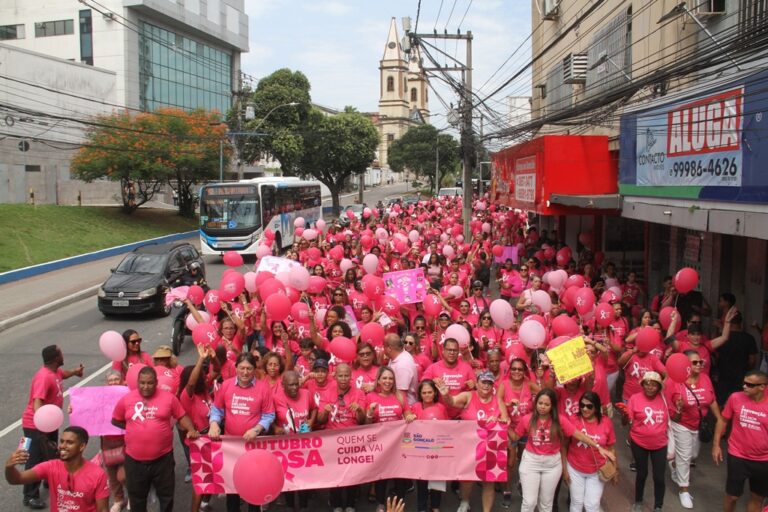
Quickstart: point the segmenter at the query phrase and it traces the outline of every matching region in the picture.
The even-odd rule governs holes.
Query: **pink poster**
[[[398,300],[399,304],[408,304],[421,302],[425,299],[429,285],[425,277],[423,268],[384,273],[383,276],[386,288],[385,293],[390,296]]]
[[[69,416],[69,425],[83,427],[91,436],[100,435],[119,435],[124,434],[123,430],[113,426],[111,422],[112,414],[116,404],[130,390],[125,386],[94,386],[90,387],[69,388],[71,412]]]
[[[431,480],[507,481],[507,426],[493,423],[483,426],[473,421],[417,421],[410,423],[402,421],[367,425],[340,430],[322,431],[282,436],[264,436],[249,444],[239,437],[225,436],[218,442],[202,437],[190,443],[192,480],[196,493],[235,493],[232,472],[238,457],[250,449],[263,449],[275,453],[282,462],[285,472],[284,492],[298,490],[355,485],[380,479],[395,478]]]

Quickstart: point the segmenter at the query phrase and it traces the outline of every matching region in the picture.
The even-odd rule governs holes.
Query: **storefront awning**
[[[581,208],[607,210],[619,210],[621,207],[621,196],[617,194],[585,195],[579,195],[557,194],[552,193],[549,203],[565,206],[569,206]]]

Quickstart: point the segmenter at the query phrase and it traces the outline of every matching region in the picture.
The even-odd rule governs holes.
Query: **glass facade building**
[[[140,106],[142,110],[151,112],[160,107],[169,106],[190,110],[201,108],[208,110],[216,110],[224,116],[231,105],[232,77],[232,58],[231,53],[219,50],[171,31],[145,22],[141,22],[139,38],[140,98]]]

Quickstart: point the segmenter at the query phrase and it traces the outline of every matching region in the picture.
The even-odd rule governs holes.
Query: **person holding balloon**
[[[78,367],[68,370],[64,368],[64,357],[61,349],[56,345],[50,345],[43,348],[41,353],[43,364],[34,375],[31,382],[27,405],[22,415],[21,422],[24,437],[32,439],[25,465],[26,471],[54,455],[45,453],[48,443],[57,443],[58,431],[61,421],[56,422],[46,421],[50,418],[63,418],[62,410],[64,393],[62,381],[74,376],[83,377],[84,369],[82,362]],[[23,484],[23,505],[33,509],[43,509],[47,505],[40,499],[39,480]]]
[[[642,391],[642,380],[646,372],[653,371],[666,378],[666,369],[663,363],[651,351],[661,343],[661,335],[652,327],[642,327],[636,337],[636,342],[632,348],[625,351],[618,360],[619,366],[623,369],[625,377],[622,393],[622,399],[626,404],[632,395]]]
[[[669,425],[674,442],[674,460],[670,462],[672,480],[679,486],[679,499],[683,508],[693,509],[693,498],[689,491],[691,462],[697,458],[699,446],[698,430],[703,416],[710,412],[718,421],[722,421],[719,407],[715,399],[714,386],[704,370],[704,360],[696,350],[686,350],[683,354],[687,357],[690,365],[690,373],[686,379],[687,372],[680,372],[679,378],[685,378],[681,383],[669,378],[663,392],[668,403],[671,421]],[[667,364],[674,365],[676,359],[671,357]]]
[[[275,408],[273,398],[268,386],[265,382],[255,378],[256,363],[250,353],[241,353],[235,361],[237,376],[224,382],[214,398],[209,419],[209,437],[213,440],[218,441],[222,433],[221,423],[224,423],[224,434],[229,435],[240,436],[247,442],[255,440],[258,436],[268,432],[275,418]],[[228,512],[236,512],[240,510],[240,496],[236,494],[228,494],[226,500]],[[257,507],[249,504],[249,511],[256,512]]]
[[[524,318],[530,315],[539,313],[539,309],[536,305],[534,299],[534,294],[541,289],[542,281],[539,276],[533,276],[531,279],[531,284],[530,288],[523,290],[515,307],[518,311],[522,312]]]
[[[128,370],[133,364],[140,364],[152,367],[154,363],[150,354],[141,350],[142,337],[136,330],[128,329],[121,334],[124,341],[126,349],[126,354],[122,360],[113,360],[112,368],[121,372],[122,379],[125,380]]]
[[[630,425],[629,437],[631,450],[635,463],[636,474],[633,512],[643,512],[643,493],[649,469],[647,460],[651,461],[654,492],[654,511],[662,511],[665,489],[665,481],[664,477],[667,455],[669,411],[666,401],[662,393],[663,383],[661,375],[654,371],[647,371],[641,378],[642,391],[633,394],[625,407],[618,408],[622,415],[622,421]]]

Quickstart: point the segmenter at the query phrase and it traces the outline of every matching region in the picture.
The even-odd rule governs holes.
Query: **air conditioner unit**
[[[559,8],[560,0],[541,0],[541,7],[542,19],[547,20],[554,20],[558,18],[559,14]]]
[[[726,14],[725,4],[725,0],[704,0],[698,2],[695,6],[691,8],[692,13],[699,19],[705,19]]]
[[[588,58],[586,53],[569,53],[563,60],[563,81],[567,84],[583,84],[586,82],[586,78],[588,65]]]

